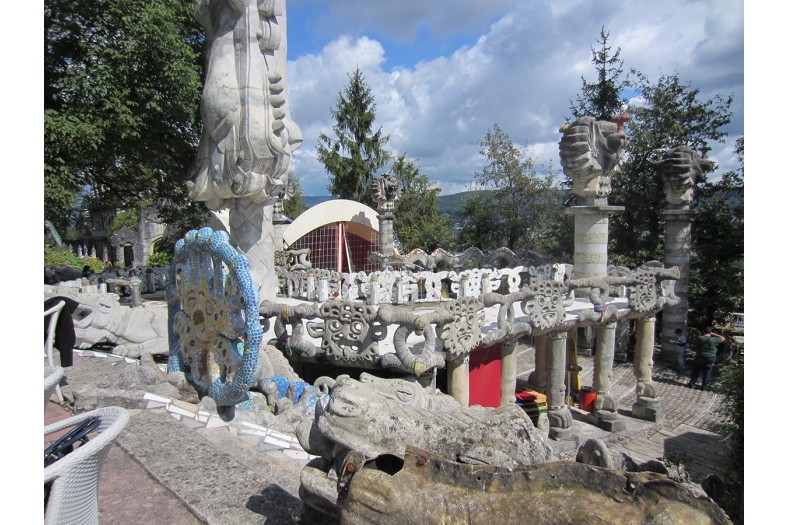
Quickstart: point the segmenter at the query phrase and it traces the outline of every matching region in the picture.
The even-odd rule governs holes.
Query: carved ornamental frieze
[[[565,288],[562,284],[556,281],[545,281],[531,286],[536,296],[523,302],[521,308],[529,317],[530,322],[534,329],[543,330],[554,327],[565,319],[566,315],[563,303],[564,299],[563,295]]]
[[[341,300],[337,301],[326,301],[319,307],[319,315],[323,322],[307,322],[307,331],[313,337],[322,339],[321,346],[327,357],[341,361],[361,361],[374,362],[378,357],[378,342],[385,338],[387,327],[376,320],[376,310],[371,306],[350,301]]]
[[[477,346],[481,340],[481,328],[484,324],[484,305],[476,298],[464,298],[442,306],[452,315],[452,321],[440,327],[439,337],[443,343],[444,351],[455,357],[467,354]]]

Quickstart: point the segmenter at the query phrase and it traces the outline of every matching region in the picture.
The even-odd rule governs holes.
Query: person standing
[[[705,390],[710,382],[714,364],[716,363],[717,346],[727,340],[723,335],[713,333],[711,326],[706,327],[704,335],[698,336],[695,341],[695,349],[696,351],[690,380],[686,387],[693,388],[699,374],[702,380],[701,390]]]

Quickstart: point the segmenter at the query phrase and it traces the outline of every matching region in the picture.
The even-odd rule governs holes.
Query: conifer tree
[[[610,120],[622,112],[623,104],[621,97],[622,90],[629,84],[628,79],[619,80],[623,70],[623,62],[619,57],[621,50],[620,46],[613,53],[611,47],[608,43],[610,33],[603,28],[600,33],[600,38],[597,42],[602,48],[592,50],[592,61],[596,68],[598,81],[594,83],[587,82],[585,78],[581,76],[582,85],[581,92],[574,102],[569,102],[574,120],[583,116],[592,116],[599,120]]]
[[[374,130],[375,112],[374,98],[358,67],[350,78],[349,84],[338,94],[337,105],[330,111],[336,123],[333,127],[335,138],[331,138],[325,133],[320,133],[317,157],[329,174],[329,190],[331,195],[360,202],[375,207],[374,200],[370,190],[373,177],[385,164],[390,158],[390,154],[384,147],[390,137],[383,135],[381,128]]]

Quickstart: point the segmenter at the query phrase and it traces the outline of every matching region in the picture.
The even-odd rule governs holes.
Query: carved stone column
[[[596,351],[595,351],[593,384],[597,397],[594,403],[593,417],[597,426],[611,432],[625,429],[625,424],[618,413],[618,402],[610,395],[614,353],[615,337],[617,324],[613,322],[597,328]]]
[[[283,238],[284,231],[286,230],[289,225],[286,215],[284,213],[282,199],[273,204],[273,213],[272,220],[274,228],[273,243],[275,250],[284,250],[285,248]]]
[[[259,300],[275,300],[277,287],[274,253],[277,248],[272,219],[272,206],[286,188],[292,169],[291,157],[304,138],[290,116],[286,78],[287,28],[285,2],[196,2],[194,16],[205,29],[207,63],[200,108],[203,130],[195,160],[189,171],[187,186],[190,199],[204,202],[209,209],[216,211],[229,208],[230,243],[248,256],[253,283],[259,288]]]
[[[663,359],[682,367],[681,352],[682,348],[671,342],[675,337],[675,330],[680,329],[687,335],[688,298],[691,244],[691,224],[697,212],[691,209],[696,184],[704,179],[713,164],[705,156],[706,149],[701,156],[689,146],[681,146],[660,152],[654,164],[666,193],[667,207],[660,215],[665,221],[665,267],[678,266],[680,270],[680,279],[675,283],[674,292],[680,301],[675,305],[668,305],[663,309],[661,343]]]
[[[500,407],[509,404],[514,404],[515,400],[517,373],[517,358],[515,350],[518,342],[516,341],[508,341],[502,344],[500,348],[501,364],[501,394]]]
[[[454,359],[447,360],[446,364],[447,370],[448,392],[452,397],[464,406],[469,406],[469,356],[466,354]]]
[[[386,173],[375,179],[371,189],[378,206],[379,215],[378,216],[380,253],[384,256],[391,256],[395,253],[394,238],[394,225],[393,227],[395,203],[399,198],[401,191],[398,180],[390,174]]]
[[[678,266],[681,272],[679,280],[675,282],[674,292],[680,301],[677,305],[666,305],[662,310],[661,353],[662,360],[681,368],[681,352],[685,349],[672,342],[676,337],[675,333],[676,329],[681,329],[684,335],[687,336],[688,300],[691,246],[691,225],[697,213],[695,210],[668,209],[663,211],[660,216],[665,222],[665,258],[664,262],[666,267]]]
[[[637,401],[633,404],[632,411],[634,417],[650,421],[661,422],[664,418],[663,409],[658,384],[652,381],[655,322],[655,316],[648,316],[637,319],[637,332],[634,367],[637,382],[636,387]]]
[[[567,336],[566,332],[550,332],[549,337],[547,372],[547,392],[548,418],[550,427],[549,438],[560,439],[577,438],[571,433],[572,417],[571,412],[565,403],[566,388],[565,384],[566,374],[566,343]]]
[[[534,389],[540,392],[546,392],[547,384],[548,338],[548,334],[541,334],[534,337],[535,355],[535,370],[529,375],[528,382]]]
[[[573,205],[565,209],[565,213],[575,216],[574,257],[573,279],[607,277],[608,220],[610,215],[625,210],[620,206],[608,206],[607,198],[611,190],[610,182],[613,175],[619,168],[620,151],[625,141],[622,124],[629,118],[621,115],[616,122],[598,121],[592,117],[582,117],[570,125],[561,128],[563,135],[559,145],[561,163],[565,174],[573,179],[572,193],[574,201]],[[588,297],[588,289],[579,289],[575,292],[577,297]]]

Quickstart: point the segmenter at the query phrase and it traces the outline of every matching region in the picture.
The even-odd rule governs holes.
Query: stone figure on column
[[[623,115],[616,118],[617,122],[598,121],[593,117],[585,116],[561,128],[563,134],[559,144],[560,161],[565,173],[573,179],[572,194],[578,197],[587,198],[607,197],[611,190],[611,179],[614,173],[618,171],[621,158],[621,151],[626,139],[622,123],[630,118]]]
[[[664,151],[660,151],[657,158],[653,162],[664,185],[668,203],[674,207],[689,207],[694,195],[694,189],[697,183],[705,179],[706,173],[712,169],[712,162],[708,159],[700,156],[688,146],[680,146]]]
[[[198,0],[194,17],[206,28],[206,75],[200,110],[204,128],[195,162],[191,168],[187,185],[191,199],[205,202],[208,208],[215,211],[230,208],[230,243],[240,248],[247,256],[262,299],[275,297],[276,280],[274,270],[272,205],[284,190],[292,170],[291,153],[300,146],[302,136],[298,126],[292,121],[287,103],[286,66],[286,27],[285,0]]]
[[[401,193],[401,189],[398,179],[387,173],[385,173],[375,179],[372,185],[371,190],[376,201],[379,213],[378,218],[379,223],[380,251],[384,256],[390,256],[395,253],[394,238],[394,227],[393,227],[395,203],[399,198]]]

